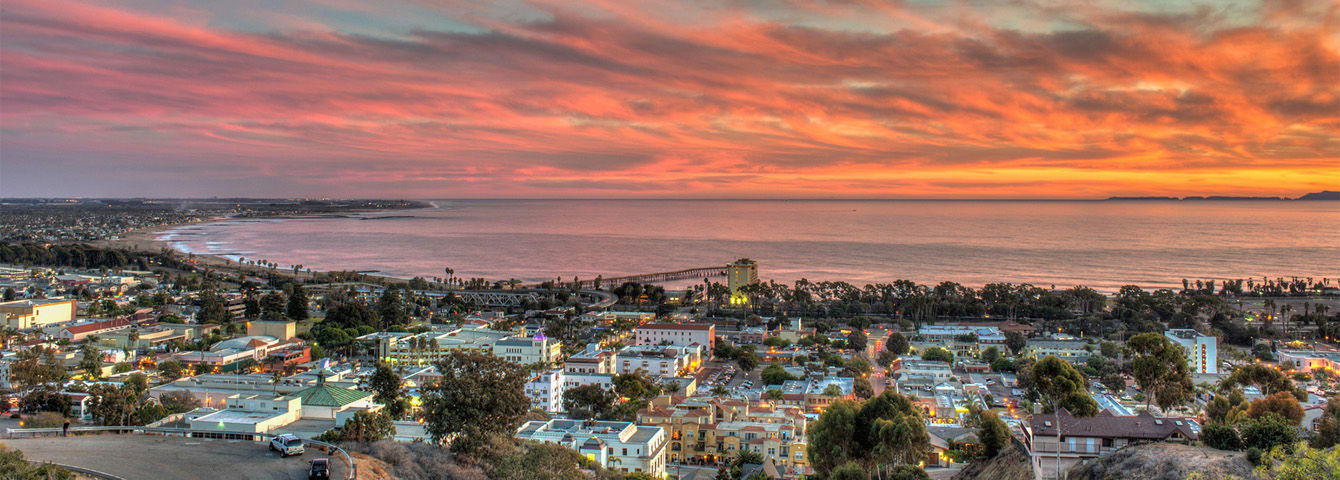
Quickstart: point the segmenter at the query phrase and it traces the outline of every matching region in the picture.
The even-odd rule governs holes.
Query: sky
[[[299,0],[86,1],[6,0],[0,10],[0,197],[203,197],[214,196],[436,198],[1101,198],[1113,195],[1297,195],[1325,189],[1340,190],[1340,2],[1316,0],[1182,2],[1154,0],[651,1]]]

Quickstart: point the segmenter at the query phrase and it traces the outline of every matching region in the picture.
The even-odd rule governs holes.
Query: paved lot
[[[168,479],[210,480],[217,479],[307,479],[308,460],[325,457],[323,452],[312,450],[303,455],[283,458],[268,449],[266,444],[241,441],[143,435],[90,435],[84,436],[19,439],[0,439],[1,443],[23,451],[25,458],[87,468],[133,480]],[[330,462],[334,468],[332,478],[344,479],[347,471],[342,456],[336,455]]]

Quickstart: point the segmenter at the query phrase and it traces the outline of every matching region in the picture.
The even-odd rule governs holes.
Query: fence
[[[69,433],[123,433],[193,437],[196,432],[189,429],[177,428],[132,426],[73,426],[69,428]],[[312,439],[302,439],[305,444],[322,446],[328,450],[339,452],[343,457],[345,462],[349,467],[347,479],[352,480],[356,477],[357,467],[351,456],[341,448],[333,444]],[[11,438],[26,434],[33,437],[42,436],[55,436],[63,434],[63,428],[55,427],[51,428],[7,428],[6,433]],[[221,435],[227,438],[251,438],[253,442],[258,436],[262,443],[277,435],[268,433],[240,432],[225,431],[223,432],[206,432],[212,435]],[[114,480],[119,478],[111,475],[86,469],[81,467],[72,467],[64,465],[57,465],[71,470]]]

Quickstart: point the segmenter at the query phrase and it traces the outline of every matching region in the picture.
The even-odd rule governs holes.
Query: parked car
[[[329,460],[324,458],[319,458],[311,461],[308,475],[309,480],[328,479],[330,475]]]
[[[302,455],[305,451],[304,445],[302,440],[296,436],[291,434],[282,434],[274,437],[271,441],[269,447],[271,451],[277,451],[284,457],[291,455]]]

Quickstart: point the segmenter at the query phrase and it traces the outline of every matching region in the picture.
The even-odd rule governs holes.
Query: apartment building
[[[615,357],[615,373],[620,374],[633,373],[640,370],[652,376],[676,377],[691,374],[698,371],[701,366],[705,347],[696,343],[691,346],[657,345],[646,345],[642,344],[626,347],[618,352]]]
[[[660,426],[669,438],[668,459],[673,462],[710,463],[730,459],[743,449],[763,455],[765,463],[772,463],[791,474],[803,474],[812,473],[805,455],[806,447],[804,434],[808,419],[799,407],[776,407],[767,402],[754,402],[708,397],[684,397],[662,396],[652,400],[650,406],[638,412],[638,424]]]
[[[19,330],[26,330],[51,325],[71,322],[75,319],[77,310],[76,301],[72,299],[27,299],[0,303],[0,320],[4,320],[4,326]]]
[[[626,472],[644,472],[655,478],[663,478],[666,474],[666,436],[661,428],[653,426],[642,426],[629,422],[562,419],[555,419],[546,421],[530,421],[519,427],[516,433],[517,438],[561,444],[608,469]]]
[[[1217,347],[1217,337],[1202,334],[1193,329],[1170,329],[1165,332],[1165,337],[1183,347],[1186,352],[1188,365],[1193,373],[1206,374],[1218,374]]]
[[[715,334],[716,330],[714,324],[706,323],[702,324],[648,324],[637,327],[634,331],[635,345],[659,345],[666,344],[678,346],[688,346],[696,344],[704,346],[709,357],[715,346]]]

